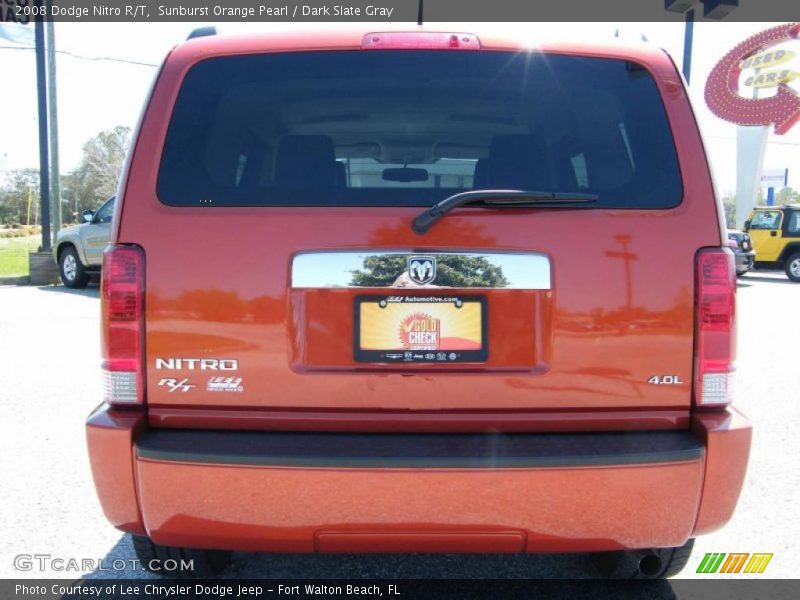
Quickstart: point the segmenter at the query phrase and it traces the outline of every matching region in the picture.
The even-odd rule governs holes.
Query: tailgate
[[[194,246],[192,259],[176,269],[169,249],[147,245],[147,336],[148,400],[151,405],[234,407],[385,409],[399,410],[689,407],[693,353],[693,247],[674,243],[682,234],[658,214],[629,215],[590,211],[570,213],[544,210],[513,215],[502,211],[447,217],[429,235],[437,241],[456,238],[459,244],[420,250],[407,218],[397,209],[359,220],[357,230],[351,227],[355,214],[297,210],[278,218],[242,209],[228,209],[225,231],[220,231],[218,215],[194,218],[193,232],[177,233],[174,247],[193,247],[194,240],[215,238],[214,246]],[[355,243],[365,248],[389,215],[398,223],[395,243],[387,251],[338,249]],[[408,270],[409,258],[428,257],[436,260],[436,279],[424,286],[412,283]],[[420,316],[412,328],[424,331],[432,311],[439,319],[439,339],[404,336],[408,314]],[[449,269],[471,267],[482,274],[458,285],[446,279]],[[485,357],[461,358],[470,343],[442,343],[447,337],[464,338],[486,351]],[[481,243],[496,234],[515,250],[481,249]],[[654,376],[675,375],[676,385],[655,385],[647,382]],[[390,356],[356,356],[362,344]],[[166,380],[185,380],[194,387],[173,389]],[[480,219],[483,236],[471,224]],[[644,235],[658,225],[659,235]],[[395,299],[422,300],[417,305]],[[458,310],[450,298],[465,303]]]

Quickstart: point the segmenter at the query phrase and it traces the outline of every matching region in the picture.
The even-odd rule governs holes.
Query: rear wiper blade
[[[599,197],[593,194],[495,189],[469,191],[458,193],[442,200],[423,212],[416,216],[412,223],[412,228],[415,233],[420,234],[426,233],[434,223],[450,211],[461,206],[472,204],[486,207],[509,206],[518,206],[567,203],[587,203],[597,201]]]

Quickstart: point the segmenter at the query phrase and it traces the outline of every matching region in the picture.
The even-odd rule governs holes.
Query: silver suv
[[[98,273],[102,264],[103,252],[109,240],[115,197],[108,199],[97,211],[84,211],[83,215],[84,223],[62,229],[57,233],[53,251],[54,259],[59,267],[61,278],[65,286],[72,288],[82,288],[87,286],[91,273]]]

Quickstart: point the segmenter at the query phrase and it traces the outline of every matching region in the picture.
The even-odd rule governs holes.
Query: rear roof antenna
[[[418,7],[418,17],[417,24],[422,26],[423,22],[423,4],[424,0],[419,0]]]

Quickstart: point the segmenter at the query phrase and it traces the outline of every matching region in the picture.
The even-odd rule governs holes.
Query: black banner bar
[[[679,2],[655,0],[423,0],[342,0],[53,0],[43,7],[30,0],[0,0],[0,21],[27,23],[41,15],[45,20],[98,22],[401,22],[416,24],[420,18],[425,23],[450,22],[609,22],[662,21],[681,22],[685,20],[684,6],[694,11],[697,22],[737,21],[742,22],[791,21],[800,18],[797,2],[793,0],[686,0]]]
[[[759,598],[797,598],[800,594],[800,581],[742,578],[732,579],[628,581],[588,580],[527,580],[493,579],[471,580],[236,580],[139,579],[47,580],[0,580],[0,595],[3,599],[60,600],[102,599],[107,600],[211,600],[259,600],[283,598],[332,598],[399,600],[415,600],[423,598],[470,600],[498,598],[528,600],[536,598],[559,599],[589,598],[623,600],[692,598],[733,600]]]

